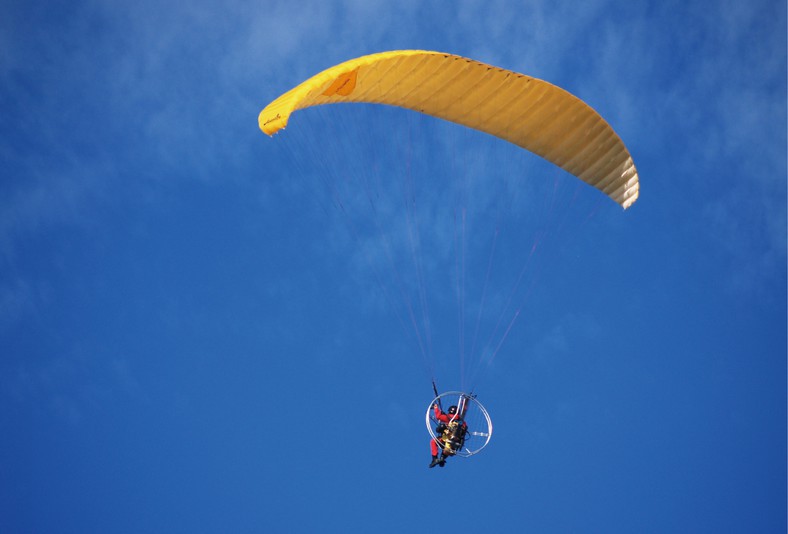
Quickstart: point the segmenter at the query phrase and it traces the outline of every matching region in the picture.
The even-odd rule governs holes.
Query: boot
[[[438,456],[432,456],[432,461],[429,465],[429,468],[432,468],[441,463],[438,458]]]

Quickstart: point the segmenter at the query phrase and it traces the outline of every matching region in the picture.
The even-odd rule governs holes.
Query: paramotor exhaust
[[[464,457],[468,457],[478,453],[489,443],[492,435],[493,426],[488,412],[475,396],[464,392],[451,391],[440,394],[430,403],[426,413],[426,425],[431,437],[437,442],[447,455],[454,455]],[[437,419],[434,408],[436,404],[441,411],[446,407],[456,407],[456,413],[450,416],[450,421],[446,423]]]

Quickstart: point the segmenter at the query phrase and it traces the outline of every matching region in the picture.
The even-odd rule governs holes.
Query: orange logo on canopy
[[[355,88],[356,84],[358,68],[357,68],[349,72],[344,73],[337,77],[331,85],[323,92],[323,96],[332,96],[336,95],[343,96],[347,96],[351,94]]]

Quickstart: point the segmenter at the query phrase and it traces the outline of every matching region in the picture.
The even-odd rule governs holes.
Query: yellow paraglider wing
[[[290,115],[296,110],[323,104],[353,102],[387,104],[417,111],[476,129],[509,141],[542,157],[605,193],[626,209],[638,198],[639,186],[637,171],[623,142],[606,121],[586,103],[564,90],[541,80],[462,57],[443,53],[413,50],[378,53],[351,60],[325,70],[280,96],[259,114],[259,127],[270,136],[286,126]]]

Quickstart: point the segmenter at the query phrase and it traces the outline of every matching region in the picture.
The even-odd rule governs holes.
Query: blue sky
[[[786,532],[786,7],[784,2],[672,2],[338,1],[188,2],[8,2],[0,11],[0,532],[431,532],[448,523],[480,532]],[[402,111],[360,106],[298,112],[287,129],[271,139],[257,130],[257,112],[278,95],[324,68],[360,55],[394,49],[427,49],[454,53],[545,79],[579,96],[603,115],[624,139],[640,172],[641,198],[627,212],[559,170],[493,139]],[[495,422],[493,441],[482,454],[431,471],[424,417],[433,372],[442,390],[473,386]],[[469,351],[481,294],[489,311],[515,302],[506,312],[488,311],[481,330],[520,311],[507,337],[480,335],[482,350]],[[465,301],[458,305],[456,217],[467,213]],[[416,323],[431,348],[421,351],[406,309],[422,289],[430,312]],[[377,215],[370,218],[355,180],[376,178]],[[403,186],[416,200],[419,232],[411,238],[400,197]],[[481,291],[492,236],[499,227],[489,292]]]

